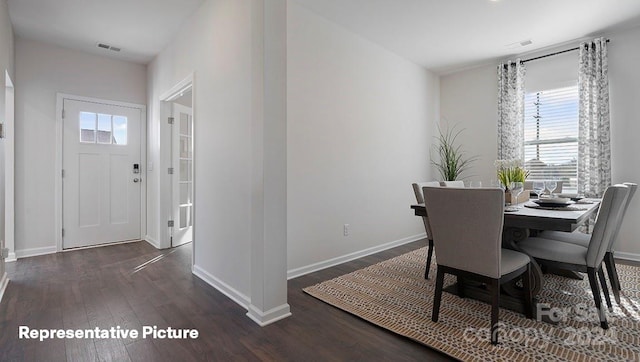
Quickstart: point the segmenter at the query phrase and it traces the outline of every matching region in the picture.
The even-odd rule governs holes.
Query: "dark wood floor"
[[[6,265],[11,280],[0,307],[0,361],[90,361],[97,360],[132,361],[245,360],[285,361],[337,361],[350,360],[371,361],[388,360],[399,361],[450,360],[446,356],[405,338],[396,335],[319,301],[303,293],[301,288],[335,277],[424,246],[423,240],[289,281],[288,300],[294,316],[262,328],[245,316],[245,310],[190,273],[191,245],[186,245],[174,249],[159,251],[144,242],[96,248],[23,259]],[[18,339],[18,328],[22,324],[34,329],[49,328],[79,329],[120,327],[141,330],[143,325],[199,329],[200,337],[194,341],[140,339],[52,340],[42,342]],[[140,268],[135,268],[153,259],[157,261]]]

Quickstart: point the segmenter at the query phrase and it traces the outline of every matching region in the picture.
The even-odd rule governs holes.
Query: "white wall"
[[[55,190],[54,186],[56,174],[55,169],[56,139],[56,92],[141,104],[146,104],[146,66],[93,55],[25,39],[16,38],[16,114],[16,180],[15,193],[16,213],[15,244],[18,257],[56,251],[55,208]]]
[[[8,71],[10,77],[15,81],[14,72],[14,43],[12,26],[10,22],[6,0],[0,0],[0,85],[2,88],[0,91],[0,117],[2,117],[2,123],[4,123],[5,111],[5,92],[4,88],[5,82],[5,70]],[[4,231],[4,197],[2,197],[2,202],[0,202],[0,208],[2,211],[0,219],[2,226],[0,236],[0,249],[5,248]],[[0,299],[2,294],[5,281],[5,270],[4,259],[0,258]],[[1,190],[4,190],[4,166],[0,170],[0,177],[2,185]],[[0,140],[0,148],[4,149],[4,140]],[[0,158],[4,164],[4,153]]]
[[[640,60],[640,27],[604,35],[612,41],[608,44],[609,54],[610,101],[611,109],[612,179],[614,183],[629,181],[640,183],[640,169],[637,156],[640,152],[640,144],[637,140],[640,130],[640,73],[636,71]],[[462,141],[471,154],[478,154],[482,160],[475,164],[472,172],[487,180],[495,177],[495,169],[493,163],[497,156],[497,89],[496,63],[441,76],[441,114],[443,118],[460,123],[466,130]],[[640,225],[634,221],[640,219],[640,197],[636,196],[630,206],[618,240],[618,256],[640,260]],[[543,67],[548,67],[549,74],[554,74],[543,82],[557,81],[561,83],[570,80],[571,75],[567,75],[567,66],[572,58],[576,60],[575,66],[577,74],[577,55],[573,53],[557,58],[527,63],[531,71],[540,75]],[[573,44],[564,44],[561,49],[577,46],[577,42]],[[533,84],[528,87],[535,88],[539,85]],[[555,49],[548,49],[549,54]],[[523,57],[525,59],[536,54]]]
[[[468,178],[487,182],[496,178],[494,163],[497,157],[497,75],[496,67],[492,64],[457,73],[447,75],[440,78],[440,105],[441,119],[446,121],[451,127],[455,126],[463,131],[458,138],[459,143],[468,156],[477,156],[478,160],[472,163],[472,168],[465,174],[473,175]]]
[[[307,10],[290,0],[288,14],[288,176],[287,180],[288,216],[288,267],[290,276],[299,275],[396,242],[406,242],[424,234],[424,227],[409,207],[415,200],[411,186],[412,182],[430,180],[429,149],[438,112],[438,78],[430,72]],[[350,224],[350,236],[343,236],[343,224]]]
[[[553,56],[526,63],[526,85],[525,83],[526,92],[533,92],[550,89],[564,87],[577,84],[578,78],[578,69],[576,65],[579,61],[579,51],[573,51]]]
[[[194,72],[194,145],[195,169],[194,271],[201,277],[225,292],[237,302],[247,307],[251,293],[251,274],[252,138],[252,36],[251,1],[211,0],[204,3],[185,24],[170,44],[148,66],[149,160],[159,166],[163,161],[160,142],[164,126],[160,119],[160,96],[189,75]],[[161,199],[160,189],[161,179],[165,174],[157,167],[149,174],[148,221],[149,237],[160,238],[166,224],[160,205],[153,201]]]
[[[612,176],[612,182],[631,182],[640,183],[640,143],[638,139],[640,132],[640,74],[637,69],[640,62],[640,26],[630,30],[615,33],[608,36],[611,41],[608,46],[609,54],[609,64],[611,120]],[[640,262],[640,222],[640,195],[636,194],[631,203],[619,234],[616,249],[616,256],[634,259]]]

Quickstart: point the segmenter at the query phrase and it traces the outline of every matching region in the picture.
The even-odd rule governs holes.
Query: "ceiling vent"
[[[112,46],[107,44],[101,43],[97,43],[97,47],[113,51],[118,52],[122,51],[121,50],[121,48]]]
[[[532,41],[530,40],[525,40],[521,42],[520,41],[520,45],[524,47],[525,46],[532,44]]]
[[[529,39],[505,45],[505,47],[509,49],[513,49],[527,46],[532,44],[533,43],[532,40]]]

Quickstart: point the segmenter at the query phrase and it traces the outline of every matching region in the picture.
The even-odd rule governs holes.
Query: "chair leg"
[[[621,304],[620,295],[621,288],[617,271],[614,258],[612,252],[607,252],[605,255],[604,261],[607,268],[607,272],[611,283],[611,288],[613,292],[616,302],[619,306]]]
[[[533,300],[532,289],[531,287],[533,283],[532,280],[532,275],[531,264],[528,264],[525,273],[523,277],[523,294],[525,309],[525,313],[524,313],[527,318],[532,319],[533,317]]]
[[[462,298],[462,299],[466,298],[465,280],[463,277],[459,276],[457,278],[457,293],[458,297]]]
[[[424,278],[427,279],[429,279],[429,274],[430,268],[433,252],[434,245],[433,240],[429,239],[428,242],[428,254],[426,263],[425,274]]]
[[[436,287],[434,297],[432,315],[432,321],[437,323],[439,316],[439,312],[443,286],[444,278],[444,272],[440,266],[438,266],[437,270],[436,283]]]
[[[491,297],[491,344],[495,345],[498,344],[498,326],[499,314],[500,292],[500,283],[497,278],[490,283]]]
[[[602,264],[601,266],[598,270],[598,276],[602,290],[603,294],[604,294],[608,309],[612,312],[613,310],[611,301],[610,296],[606,282],[604,272]]]
[[[588,277],[594,300],[596,308],[597,308],[599,316],[601,327],[604,329],[608,329],[608,324],[606,319],[605,312],[601,304],[601,297],[596,278],[596,273],[594,268],[589,267],[587,270]]]

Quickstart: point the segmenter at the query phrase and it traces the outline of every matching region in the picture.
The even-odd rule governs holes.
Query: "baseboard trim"
[[[157,249],[162,249],[160,248],[160,244],[158,241],[147,235],[144,237],[144,241],[145,241]]]
[[[13,262],[17,261],[16,253],[14,252],[9,252],[8,256],[5,260],[5,262]]]
[[[623,252],[615,251],[614,253],[614,257],[618,259],[640,262],[640,254]]]
[[[29,257],[39,256],[42,255],[53,254],[57,252],[57,247],[55,246],[50,246],[48,247],[32,248],[28,249],[16,250],[15,253],[17,259]]]
[[[249,305],[248,312],[246,315],[260,326],[263,327],[288,317],[292,315],[290,311],[290,306],[286,303],[282,305],[264,312],[260,310],[253,305]]]
[[[426,238],[426,233],[408,237],[359,251],[344,255],[298,268],[292,269],[287,272],[287,280],[292,279],[314,272],[338,265],[347,262],[386,250],[409,243]]]
[[[250,298],[243,294],[209,273],[197,265],[193,265],[192,273],[202,280],[228,297],[236,303],[249,311],[250,302]]]
[[[7,275],[6,271],[0,280],[0,302],[2,302],[2,299],[9,282],[8,273]]]

